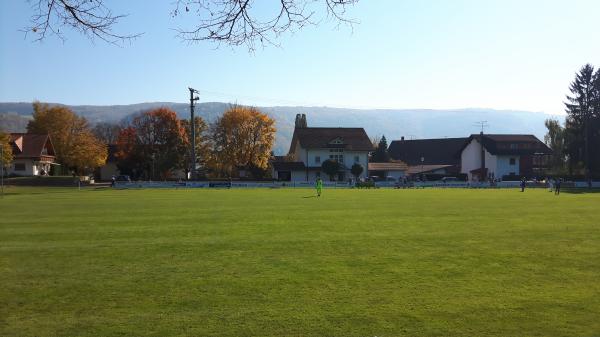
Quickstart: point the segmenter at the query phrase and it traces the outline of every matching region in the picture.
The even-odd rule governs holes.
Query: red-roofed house
[[[368,174],[368,153],[374,150],[371,141],[363,128],[319,127],[307,127],[306,115],[297,115],[295,126],[287,161],[273,161],[273,177],[278,180],[287,181],[313,181],[318,177],[326,178],[321,168],[323,162],[329,159],[337,161],[341,166],[336,180],[343,181],[352,177],[350,169],[355,164],[363,165],[363,171],[359,178],[365,178]]]
[[[11,133],[9,142],[12,148],[13,156],[13,160],[8,170],[8,175],[31,176],[46,175],[50,172],[50,167],[55,161],[55,152],[49,135],[45,134],[15,133]]]
[[[461,151],[461,165],[462,173],[466,173],[470,180],[500,179],[505,176],[542,177],[547,166],[549,157],[552,153],[551,149],[533,135],[503,134],[482,134],[476,135],[471,135],[465,143]]]

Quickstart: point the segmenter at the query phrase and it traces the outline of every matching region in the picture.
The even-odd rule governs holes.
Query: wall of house
[[[497,171],[497,156],[493,155],[486,151],[485,152],[485,166],[488,170],[488,175],[492,174],[494,178],[495,178],[499,177]]]
[[[397,180],[405,176],[405,172],[404,171],[396,170],[385,171],[386,177],[392,177]]]
[[[467,174],[469,180],[472,180],[472,175],[470,171],[480,168],[481,164],[481,146],[477,140],[473,139],[463,150],[461,153],[461,173]]]
[[[519,156],[514,155],[510,156],[497,156],[497,160],[496,171],[495,177],[501,179],[504,175],[508,175],[512,173],[519,175],[520,173]],[[510,165],[510,161],[511,157],[515,159],[515,165]]]
[[[355,163],[358,163],[362,165],[364,169],[359,178],[363,178],[367,177],[368,156],[368,152],[364,151],[354,151],[334,152],[330,152],[330,149],[311,149],[307,151],[303,149],[299,152],[304,153],[304,156],[299,155],[298,158],[306,158],[306,154],[308,154],[308,160],[302,160],[306,166],[313,167],[320,167],[325,160],[329,159],[331,155],[343,154],[344,166],[347,168],[346,173],[346,177],[352,177],[350,170]],[[314,172],[309,172],[309,181],[312,179],[316,179]],[[320,158],[319,162],[316,161],[316,157]],[[322,176],[322,180],[326,177]],[[358,161],[354,160],[358,158]],[[306,174],[304,178],[306,178]]]
[[[31,176],[38,175],[39,171],[37,166],[32,160],[26,159],[15,159],[7,169],[8,175]],[[15,165],[19,165],[20,164],[24,164],[25,166],[25,170],[15,170]]]

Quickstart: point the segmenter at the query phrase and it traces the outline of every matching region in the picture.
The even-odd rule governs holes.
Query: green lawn
[[[320,199],[312,197],[313,190],[94,190],[23,188],[11,187],[0,203],[0,336],[420,336],[600,336],[600,193],[563,194],[558,197],[544,190],[416,190],[326,190]]]

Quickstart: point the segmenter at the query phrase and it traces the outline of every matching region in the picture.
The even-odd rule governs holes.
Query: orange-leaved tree
[[[9,143],[10,139],[10,134],[6,133],[0,131],[0,145],[2,153],[0,164],[6,167],[11,163],[13,159],[12,148]]]
[[[177,117],[176,113],[168,108],[162,107],[141,113],[132,120],[130,126],[122,130],[118,137],[118,149],[117,156],[120,166],[135,171],[134,175],[152,179],[161,178],[167,178],[173,169],[179,168],[185,154],[182,150],[187,137],[185,129]]]
[[[234,105],[215,122],[211,129],[212,154],[208,164],[215,173],[231,177],[235,175],[236,167],[266,169],[275,137],[275,121],[267,115],[261,112],[257,108]]]
[[[33,107],[34,111],[32,120],[28,124],[27,129],[28,133],[49,134],[53,143],[57,157],[58,162],[74,170],[79,174],[88,173],[95,168],[101,166],[105,163],[107,156],[107,146],[93,135],[86,119],[77,115],[67,107],[63,106],[52,106],[38,102],[34,102]]]

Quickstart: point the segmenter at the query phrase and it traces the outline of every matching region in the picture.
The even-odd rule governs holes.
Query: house
[[[405,140],[403,136],[400,140],[395,140],[390,143],[388,150],[390,157],[394,160],[400,160],[408,165],[408,175],[432,174],[453,175],[460,173],[461,159],[459,153],[463,146],[467,142],[468,138],[449,138],[427,139]]]
[[[371,176],[378,176],[384,179],[391,178],[397,180],[407,175],[408,169],[408,165],[401,161],[395,161],[393,162],[370,162],[368,165],[368,171]]]
[[[527,177],[542,176],[548,164],[549,157],[552,153],[551,149],[533,135],[487,134],[480,133],[479,135],[471,135],[460,151],[461,165],[461,172],[468,175],[469,180],[483,181],[489,179],[501,179],[506,176],[523,176]]]
[[[317,177],[328,178],[322,170],[322,163],[329,159],[334,160],[340,163],[340,168],[335,180],[343,181],[353,177],[351,167],[355,164],[363,165],[363,171],[358,178],[366,178],[368,174],[368,154],[374,150],[371,141],[363,128],[321,127],[308,127],[305,114],[298,114],[296,118],[294,131],[289,152],[285,160],[279,159],[272,162],[273,178],[282,181],[314,181]]]
[[[51,165],[55,165],[55,153],[53,145],[48,134],[16,133],[11,133],[9,143],[12,146],[13,160],[7,171],[8,175],[29,176],[49,175]]]

